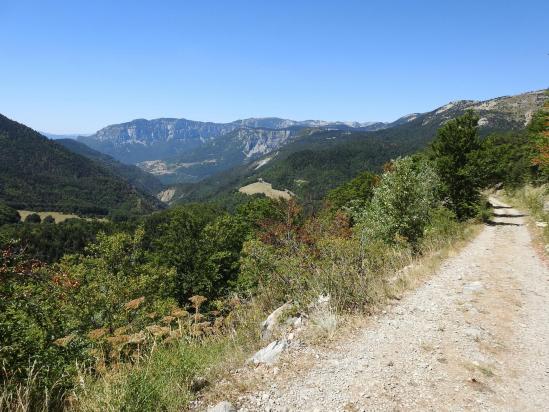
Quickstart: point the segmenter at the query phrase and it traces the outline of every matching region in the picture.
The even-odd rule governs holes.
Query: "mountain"
[[[65,139],[76,139],[80,136],[88,136],[89,134],[82,133],[80,134],[57,134],[40,131],[39,132],[40,134],[49,138],[50,139],[54,140]]]
[[[56,142],[72,152],[86,157],[91,160],[96,162],[101,166],[110,171],[111,173],[120,177],[141,191],[155,196],[163,190],[164,186],[157,177],[144,171],[136,166],[123,164],[110,156],[97,151],[90,148],[84,144],[70,138],[66,139],[59,138]]]
[[[328,190],[354,177],[363,170],[380,171],[384,163],[397,157],[413,153],[426,147],[435,137],[437,129],[448,120],[456,117],[471,109],[480,115],[479,130],[483,136],[493,132],[523,129],[535,111],[539,110],[548,97],[545,90],[503,97],[484,101],[458,101],[449,103],[430,112],[407,115],[376,131],[305,129],[294,139],[278,149],[232,169],[207,178],[196,184],[180,184],[173,187],[172,202],[185,201],[200,201],[216,199],[225,199],[238,188],[261,179],[272,184],[277,189],[287,189],[294,193],[305,203],[312,207],[320,201]]]
[[[50,140],[28,127],[0,115],[0,201],[12,207],[22,209],[59,211],[101,215],[116,213],[134,214],[147,213],[163,207],[159,200],[140,191],[96,162],[70,151],[54,141]]]
[[[107,154],[124,163],[137,164],[143,169],[160,177],[164,183],[197,181],[213,174],[247,162],[285,145],[305,130],[313,128],[327,130],[376,130],[386,126],[382,123],[332,122],[314,120],[298,121],[276,118],[253,118],[224,123],[201,122],[184,119],[175,119],[165,118],[152,120],[139,119],[126,123],[109,126],[90,136],[77,138],[79,141],[94,149]]]
[[[79,137],[79,141],[100,152],[105,153],[124,163],[137,165],[142,169],[155,175],[165,184],[191,183],[201,181],[217,174],[261,160],[280,150],[287,153],[286,146],[316,144],[316,140],[309,138],[319,133],[331,133],[338,142],[349,136],[368,136],[372,133],[389,138],[401,132],[400,126],[408,127],[408,132],[424,134],[427,141],[441,124],[469,109],[475,110],[481,116],[480,124],[483,131],[517,129],[524,127],[535,109],[539,107],[544,95],[543,90],[512,96],[507,96],[485,101],[463,100],[449,103],[430,112],[410,114],[390,123],[372,122],[367,123],[349,122],[330,122],[318,120],[299,121],[277,118],[250,118],[227,123],[217,123],[168,118],[149,120],[141,119],[106,127],[91,136]]]

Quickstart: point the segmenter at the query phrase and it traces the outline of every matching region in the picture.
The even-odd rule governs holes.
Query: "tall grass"
[[[240,365],[255,347],[259,338],[259,331],[257,327],[266,314],[257,311],[257,305],[251,302],[245,307],[236,308],[231,314],[233,323],[239,326],[218,334],[195,338],[187,337],[167,343],[154,344],[148,353],[143,354],[133,363],[121,363],[95,376],[83,370],[81,384],[73,393],[75,409],[85,411],[150,411],[154,410],[171,411],[180,411],[186,408],[192,400],[196,398],[196,392],[225,374],[229,367]]]
[[[38,382],[39,376],[38,372],[33,365],[31,366],[25,382],[15,381],[9,378],[4,380],[0,383],[0,411],[25,412],[40,412],[49,410],[52,405],[50,403],[51,399],[50,394],[50,390],[44,390],[37,392],[36,388],[40,386]],[[7,371],[3,370],[3,375],[8,376]]]
[[[544,210],[544,206],[549,200],[549,186],[547,185],[535,186],[527,185],[517,189],[508,189],[505,193],[505,200],[514,206],[529,213],[534,220],[549,223],[549,211]],[[549,244],[549,226],[547,227],[543,227],[541,231],[545,244]]]

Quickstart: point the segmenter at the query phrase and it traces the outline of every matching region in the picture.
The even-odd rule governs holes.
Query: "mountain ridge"
[[[159,177],[164,184],[196,182],[223,171],[257,160],[316,132],[325,131],[348,133],[372,133],[415,122],[419,117],[427,128],[430,123],[439,124],[469,109],[479,112],[481,128],[490,129],[520,128],[526,124],[536,108],[540,107],[544,90],[539,90],[512,96],[503,96],[482,101],[470,100],[453,101],[428,112],[407,114],[391,122],[330,122],[318,120],[299,121],[272,117],[242,119],[227,123],[202,122],[178,118],[140,119],[108,126],[87,137],[77,139],[96,150],[107,154],[124,163],[135,164]]]

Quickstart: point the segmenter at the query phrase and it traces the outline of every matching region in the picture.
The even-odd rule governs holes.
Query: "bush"
[[[36,213],[32,213],[28,215],[27,216],[25,219],[25,223],[40,223],[41,221],[41,220],[40,216]]]
[[[17,210],[14,209],[2,203],[0,203],[0,226],[6,224],[14,223],[18,223],[19,222],[21,218]]]
[[[49,224],[53,224],[55,223],[55,219],[50,215],[46,216],[42,221],[42,223]]]
[[[414,247],[422,236],[425,228],[429,222],[431,209],[437,206],[439,181],[438,177],[430,163],[423,159],[407,157],[398,160],[393,163],[390,170],[382,175],[379,186],[375,188],[371,203],[365,208],[357,212],[358,230],[362,239],[366,243],[379,240],[389,243],[407,242]]]

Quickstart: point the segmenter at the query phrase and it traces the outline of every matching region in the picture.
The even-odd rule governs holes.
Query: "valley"
[[[501,197],[522,189],[526,208],[537,217],[536,227],[547,228],[549,92],[539,91],[481,102],[457,101],[430,112],[407,116],[391,124],[299,122],[268,118],[216,124],[165,119],[113,127],[119,137],[110,139],[106,130],[84,139],[99,139],[102,147],[88,147],[82,138],[50,140],[25,125],[0,116],[0,338],[2,363],[8,367],[0,372],[0,409],[33,410],[37,404],[53,410],[235,410],[229,400],[241,410],[347,410],[401,408],[407,410],[436,408],[443,393],[445,409],[500,408],[499,396],[519,408],[538,410],[544,399],[530,395],[544,385],[545,363],[536,362],[535,353],[545,354],[537,342],[548,333],[531,313],[543,311],[545,264],[534,256],[524,216],[486,193],[497,187]],[[450,257],[424,286],[420,282],[444,254],[466,243],[474,232],[482,232],[455,257]],[[322,348],[357,319],[368,324],[354,334],[344,335],[333,349]],[[501,310],[502,300],[517,310]],[[526,384],[534,375],[537,387]],[[505,392],[507,385],[520,388]]]

